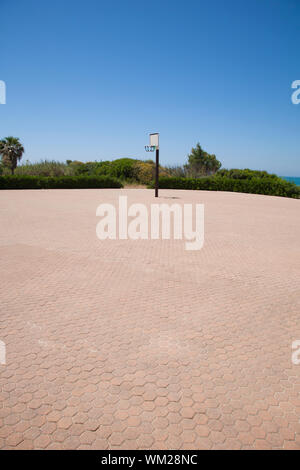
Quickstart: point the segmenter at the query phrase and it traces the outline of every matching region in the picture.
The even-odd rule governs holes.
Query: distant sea
[[[292,182],[299,186],[300,186],[300,177],[285,177],[283,176],[282,178],[290,182]]]

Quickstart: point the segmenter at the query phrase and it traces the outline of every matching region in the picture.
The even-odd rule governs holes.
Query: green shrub
[[[98,167],[100,163],[98,162],[88,162],[84,163],[79,161],[73,161],[68,164],[68,166],[72,175],[77,176],[81,175],[90,176],[96,176]]]
[[[66,163],[54,161],[43,161],[36,163],[27,162],[16,169],[15,174],[22,175],[46,177],[81,176],[92,177],[105,176],[119,179],[125,181],[145,184],[149,184],[154,177],[154,170],[155,164],[152,160],[145,161],[129,158],[121,158],[112,161],[88,162],[84,162],[73,160],[67,160]],[[164,168],[160,166],[160,174],[167,177],[170,173]],[[4,169],[3,173],[9,175],[10,173],[8,169]]]
[[[69,168],[73,171],[74,175],[109,176],[123,180],[131,180],[135,178],[135,165],[137,161],[133,159],[127,158],[123,158],[112,161],[92,162],[87,162],[85,163],[77,161],[73,161],[68,164]]]
[[[247,169],[222,169],[217,172],[216,176],[229,177],[227,178],[242,179],[263,178],[278,178],[277,175],[273,174],[269,174],[268,172],[264,171],[253,170]]]
[[[129,179],[134,179],[135,177],[135,166],[136,160],[128,158],[121,158],[123,159],[118,159],[111,162],[110,163],[110,175],[124,180]]]
[[[111,167],[112,162],[110,161],[104,161],[100,162],[97,162],[97,165],[95,169],[95,174],[98,175],[115,176],[117,173],[117,171],[112,174],[112,165]],[[120,179],[123,179],[121,178],[123,177],[119,176]]]
[[[260,194],[287,197],[296,198],[300,198],[300,187],[299,187],[280,178],[271,176],[260,178],[262,177],[253,177],[249,179],[243,179],[229,178],[225,176],[217,176],[206,177],[194,179],[192,178],[168,177],[163,177],[159,179],[159,187],[163,189],[176,189],[199,190],[225,191],[234,192]],[[151,183],[150,187],[154,188],[154,183]]]
[[[7,189],[73,189],[96,188],[119,188],[123,187],[122,183],[115,178],[102,176],[73,176],[51,177],[24,175],[13,175],[15,176],[6,175],[4,176],[0,176],[0,190]]]
[[[136,161],[134,167],[134,179],[138,182],[142,184],[146,184],[147,185],[151,183],[155,176],[155,166],[154,162],[152,162]]]

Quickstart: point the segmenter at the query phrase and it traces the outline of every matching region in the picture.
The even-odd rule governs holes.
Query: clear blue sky
[[[264,169],[283,175],[300,176],[300,106],[291,103],[292,82],[300,78],[299,48],[300,40],[300,0],[151,0],[84,0],[0,0],[0,78],[7,84],[7,105],[0,105],[0,138],[9,135],[19,136],[26,149],[25,159],[36,161],[43,159],[76,159],[84,161],[110,159],[126,156],[149,158],[144,149],[150,131],[159,131],[161,135],[161,164],[183,164],[190,149],[198,140],[206,151],[216,154],[225,167]]]

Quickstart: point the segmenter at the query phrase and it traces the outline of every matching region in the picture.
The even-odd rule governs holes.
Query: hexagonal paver
[[[277,197],[220,192],[160,190],[160,199],[154,201],[153,191],[140,189],[104,190],[0,191],[0,219],[1,223],[0,248],[1,340],[7,345],[7,365],[0,365],[0,449],[300,449],[299,409],[300,405],[300,367],[291,362],[292,341],[298,340],[300,303],[299,292],[300,265],[299,246],[300,232],[299,201]],[[100,202],[118,205],[120,195],[128,197],[128,203],[144,203],[149,209],[152,202],[205,204],[205,245],[200,251],[186,251],[183,240],[99,240],[96,236],[96,209]]]

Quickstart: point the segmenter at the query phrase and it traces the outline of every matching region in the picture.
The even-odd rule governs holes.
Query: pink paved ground
[[[299,282],[300,276],[300,200],[227,193],[173,191],[161,191],[161,202],[205,202],[206,216],[206,246],[199,252],[185,251],[183,241],[99,241],[96,237],[96,207],[103,202],[117,202],[119,194],[129,195],[129,202],[153,202],[153,192],[148,190],[53,190],[49,191],[0,191],[1,304],[0,337],[7,344],[7,366],[0,365],[0,448],[35,449],[84,448],[109,449],[272,448],[300,449],[300,366],[291,364],[292,342],[300,338],[299,316],[300,308]]]

